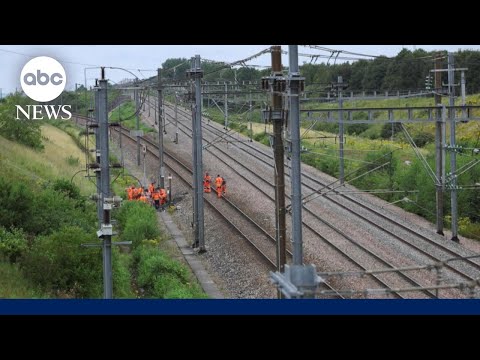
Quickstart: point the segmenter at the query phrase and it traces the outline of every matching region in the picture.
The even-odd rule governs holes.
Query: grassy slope
[[[70,136],[61,130],[50,125],[44,125],[42,128],[42,135],[44,139],[45,150],[42,152],[37,152],[27,147],[0,137],[0,166],[3,176],[9,179],[22,179],[28,181],[34,181],[39,183],[60,178],[70,180],[74,174],[80,170],[85,169],[85,155],[78,147]],[[95,185],[88,181],[84,176],[85,173],[80,173],[75,176],[74,181],[80,188],[84,194],[89,194],[95,192]]]

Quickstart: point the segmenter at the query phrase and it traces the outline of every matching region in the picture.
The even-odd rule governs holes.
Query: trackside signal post
[[[286,83],[288,87],[287,93],[290,99],[290,111],[289,115],[290,121],[291,138],[290,145],[291,159],[292,215],[292,221],[293,265],[284,265],[284,269],[277,268],[277,272],[271,274],[272,281],[286,298],[307,298],[314,297],[314,293],[318,285],[322,280],[317,274],[314,265],[303,265],[302,217],[301,174],[300,147],[300,119],[299,96],[300,92],[304,87],[304,78],[300,77],[298,62],[298,45],[289,45],[289,74],[286,79]]]

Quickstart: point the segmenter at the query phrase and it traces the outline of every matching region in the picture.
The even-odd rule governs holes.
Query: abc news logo
[[[39,102],[48,102],[55,99],[61,94],[65,87],[66,83],[66,74],[62,65],[56,60],[50,57],[42,56],[34,58],[25,64],[20,75],[20,80],[21,86],[26,95],[32,99]],[[25,110],[21,105],[16,105],[17,111],[16,120],[20,119],[20,113],[29,120],[43,120],[45,113],[49,119],[58,119],[67,120],[72,118],[71,105],[27,105]]]
[[[40,71],[42,70],[37,70],[37,74],[36,75],[32,73],[26,73],[23,78],[23,82],[27,85],[38,85],[36,84],[43,86],[47,85],[51,82],[54,85],[61,85],[63,82],[63,78],[62,74],[58,73],[55,73],[50,76],[47,74]]]

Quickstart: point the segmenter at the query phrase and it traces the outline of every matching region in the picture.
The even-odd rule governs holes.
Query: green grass
[[[347,98],[344,102],[344,108],[356,108],[369,107],[373,108],[394,107],[417,107],[434,106],[434,101],[433,97],[423,97],[419,98],[402,98],[378,100],[355,100],[351,101]],[[480,125],[477,120],[466,123],[461,123],[457,124],[456,134],[458,142],[471,143],[477,141],[480,136]],[[425,132],[434,135],[435,127],[434,123],[427,123],[423,124],[404,124],[412,136]],[[326,103],[313,103],[308,103],[302,104],[302,109],[308,110],[311,109],[334,109],[338,108],[338,102]],[[367,138],[379,138],[382,124],[375,124],[368,127],[364,132],[360,133],[361,136]],[[466,97],[466,103],[469,105],[480,105],[480,94],[474,94]],[[427,114],[425,111],[414,111],[414,116],[418,118],[426,118]],[[318,125],[316,129],[325,130],[330,128],[334,125],[324,123]],[[377,118],[383,119],[387,117],[387,111],[377,113]],[[394,111],[394,116],[398,118],[405,115],[405,112]],[[448,97],[442,97],[442,104],[449,105]],[[461,105],[461,98],[457,98],[455,104]],[[480,110],[474,110],[473,114],[477,116],[480,114]]]
[[[208,298],[199,285],[187,266],[176,260],[171,258],[169,254],[159,249],[156,245],[145,244],[138,247],[134,253],[134,261],[136,265],[138,275],[137,280],[138,286],[145,290],[144,297],[149,298],[174,299],[201,298]]]
[[[148,298],[205,298],[206,296],[188,266],[174,259],[173,251],[166,246],[166,235],[159,229],[156,212],[151,206],[135,201],[125,201],[120,209],[116,210],[115,217],[118,221],[122,241],[133,241],[131,246],[133,259],[131,266],[132,274],[136,274],[136,287],[144,289],[144,293],[139,295]]]
[[[11,264],[0,260],[0,298],[26,298],[30,299],[35,298],[48,298],[48,296],[40,291],[37,287],[25,278],[16,264]]]
[[[3,176],[12,180],[22,180],[28,183],[36,183],[37,185],[60,178],[70,181],[77,172],[85,168],[85,156],[83,151],[79,148],[74,140],[65,132],[49,124],[44,124],[41,129],[45,147],[44,151],[38,152],[18,143],[6,139],[0,136],[0,166]],[[79,186],[83,194],[90,194],[95,192],[95,185],[90,182],[84,177],[85,173],[80,171],[74,178],[74,183]]]
[[[135,106],[133,101],[128,101],[124,103],[112,110],[109,115],[109,120],[112,122],[120,121],[122,125],[132,130],[136,129],[136,117],[132,116],[135,112]],[[154,132],[154,129],[140,122],[140,130],[144,130],[144,133]]]

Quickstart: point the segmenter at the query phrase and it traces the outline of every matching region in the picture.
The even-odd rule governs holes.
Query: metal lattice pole
[[[249,120],[250,136],[250,142],[253,142],[253,138],[252,121],[252,98],[251,89],[249,92],[249,113],[248,111],[249,116]]]
[[[303,265],[302,219],[302,206],[301,181],[300,137],[299,86],[299,81],[290,81],[290,116],[291,152],[291,174],[292,200],[292,232],[293,254],[293,265]],[[290,78],[299,76],[298,57],[298,45],[289,45],[289,66]]]
[[[275,115],[272,117],[274,136],[274,147],[275,171],[274,175],[275,179],[277,231],[276,234],[277,240],[277,270],[283,272],[286,261],[286,219],[285,196],[284,158],[284,147],[282,135],[283,125],[284,120],[282,110],[282,95],[275,92],[272,95],[272,113]],[[272,72],[274,76],[277,75],[281,76],[282,69],[281,54],[281,46],[272,46],[271,50]]]
[[[134,89],[135,106],[136,112],[137,110],[136,119],[136,126],[137,136],[136,134],[137,142],[137,165],[139,166],[141,165],[140,148],[140,137],[138,131],[139,133],[140,127],[140,117],[139,96],[138,89]],[[135,80],[135,87],[137,87],[137,84]]]
[[[338,91],[339,113],[339,152],[340,160],[339,167],[340,165],[339,172],[339,176],[340,184],[343,185],[344,183],[344,132],[343,113],[342,109],[343,107],[342,88],[343,84],[343,80],[342,76],[338,76]]]
[[[436,175],[438,182],[436,185],[436,232],[441,235],[444,235],[443,230],[444,225],[443,221],[444,213],[444,181],[445,183],[443,167],[444,166],[443,151],[445,144],[444,131],[443,127],[446,126],[442,120],[442,111],[439,107],[437,111],[437,117],[435,135],[436,161]],[[435,106],[441,106],[441,96],[440,92],[442,88],[441,76],[441,72],[435,71],[435,93],[434,91]],[[441,66],[441,60],[438,55],[435,59],[435,70],[439,70]]]
[[[162,97],[161,74],[161,69],[158,69],[157,82],[158,80],[158,125],[159,147],[159,179],[158,183],[160,188],[165,189],[164,176],[165,178],[164,171],[164,144],[163,140],[164,138],[162,130],[163,120],[163,112],[162,105],[163,101]]]
[[[99,118],[99,114],[98,112],[100,100],[99,99],[99,94],[98,79],[93,91],[93,95],[95,103],[94,108],[94,115],[96,123],[95,128],[95,159],[97,164],[100,164],[100,157],[101,151],[100,147],[101,141],[100,142]],[[101,171],[97,168],[95,171],[97,192],[98,196],[97,199],[97,214],[99,226],[100,228],[103,221],[103,212],[101,198]],[[87,131],[87,137],[89,136]]]
[[[461,87],[462,105],[465,106],[466,104],[466,96],[465,77],[465,72],[463,69],[461,72]],[[463,108],[462,113],[463,118],[466,118],[466,110],[464,109]]]
[[[119,131],[119,138],[120,156],[120,162],[123,168],[124,164],[123,148],[122,143],[122,131]],[[118,123],[121,124],[121,113],[120,108],[121,110],[121,104],[119,104],[118,109]]]
[[[456,133],[455,114],[455,110],[451,108],[450,117],[451,120],[450,125],[450,138],[451,152],[450,157],[451,165],[451,169],[450,173],[451,177],[451,213],[452,225],[451,223],[452,236],[451,240],[458,242],[458,219],[457,196],[456,162]],[[454,58],[453,53],[448,53],[448,66],[449,100],[449,106],[455,106],[454,75]]]
[[[175,118],[175,143],[178,144],[178,95],[176,91],[175,93],[175,106],[174,110]]]
[[[110,196],[109,142],[108,135],[109,130],[107,100],[107,80],[105,80],[104,68],[102,68],[102,74],[100,82],[99,80],[98,101],[99,132],[100,140],[100,156],[101,180],[102,206],[105,202],[105,199]],[[111,239],[111,235],[103,235],[103,267],[104,289],[104,299],[111,299],[113,288],[112,284]],[[110,226],[110,209],[103,209],[103,218],[102,229]]]
[[[198,234],[198,203],[196,194],[197,182],[197,173],[195,164],[197,163],[196,138],[196,110],[194,100],[191,105],[192,111],[192,158],[193,180],[193,221],[194,235],[194,239],[193,248],[198,247],[199,243],[198,242],[199,235]],[[193,100],[194,99],[195,85],[192,81],[191,92]],[[193,71],[195,66],[195,60],[193,57],[192,60],[191,71]]]
[[[196,189],[198,218],[198,239],[196,239],[199,245],[199,252],[205,252],[204,231],[204,218],[203,187],[202,183],[203,179],[202,139],[202,115],[201,78],[202,76],[200,55],[195,55],[195,61],[196,65],[195,69],[196,73],[195,84],[195,92],[196,108],[195,125],[196,129],[195,138],[197,157],[196,162],[194,165],[197,173],[196,184]]]
[[[193,195],[194,209],[193,220],[194,226],[194,242],[193,247],[199,247],[199,252],[205,252],[204,233],[204,218],[203,195],[203,188],[202,184],[203,180],[202,151],[202,130],[201,126],[202,120],[202,114],[201,79],[203,75],[201,68],[201,63],[200,56],[196,55],[191,61],[191,69],[187,72],[187,76],[193,80],[195,85],[191,92],[195,100],[192,104],[192,129],[193,133],[192,140],[193,178],[193,182],[194,196]]]
[[[225,129],[229,128],[228,127],[228,86],[226,81],[225,84],[225,88],[224,105],[224,115],[225,119],[224,124]]]

